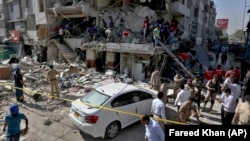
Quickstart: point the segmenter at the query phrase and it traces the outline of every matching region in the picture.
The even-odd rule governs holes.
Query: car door
[[[111,102],[111,106],[117,110],[120,110],[120,112],[116,112],[116,114],[122,125],[122,127],[125,127],[133,123],[137,117],[133,115],[129,114],[132,113],[136,113],[136,109],[135,102],[132,100],[133,96],[131,93],[126,93],[117,97]]]
[[[137,93],[136,91],[138,98],[139,96],[139,100],[140,101],[136,102],[136,107],[138,115],[139,114],[143,114],[147,113],[147,114],[151,113],[151,108],[153,97],[150,93],[147,93],[142,91],[138,91]]]

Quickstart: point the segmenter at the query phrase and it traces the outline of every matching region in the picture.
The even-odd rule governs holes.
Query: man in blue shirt
[[[150,118],[149,116],[145,114],[146,115],[142,115],[140,118],[142,124],[145,124],[146,131],[145,136],[145,140],[150,141],[165,141],[165,136],[161,127],[159,123],[151,119]]]
[[[28,129],[28,120],[26,116],[22,113],[19,113],[19,108],[17,104],[11,104],[9,110],[10,110],[10,114],[6,115],[5,120],[5,122],[3,128],[3,132],[5,132],[6,130],[6,141],[19,141],[20,137],[20,126],[22,118],[25,122],[26,125],[22,132],[27,133]],[[6,129],[7,126],[7,130]]]

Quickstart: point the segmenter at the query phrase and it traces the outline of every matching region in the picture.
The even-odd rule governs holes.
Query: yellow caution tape
[[[51,94],[38,93],[37,91],[33,91],[26,88],[22,88],[24,89],[18,87],[12,86],[14,85],[5,84],[1,82],[0,81],[0,85],[3,86],[7,86],[17,89],[23,90],[24,92],[28,92],[41,95],[44,96],[52,98],[63,101],[76,102],[75,100],[72,100],[58,97],[50,95]],[[129,115],[134,116],[140,117],[141,115],[136,113],[128,112],[129,111],[119,110],[114,108],[104,107],[106,106],[101,106],[94,104],[83,102],[79,102],[81,101],[77,102],[78,103],[84,104],[92,107],[99,108],[104,110],[108,110],[114,112],[116,112]],[[163,122],[168,123],[176,124],[181,125],[188,125],[188,124],[181,122],[171,120],[167,120],[159,118],[153,118],[154,120]]]

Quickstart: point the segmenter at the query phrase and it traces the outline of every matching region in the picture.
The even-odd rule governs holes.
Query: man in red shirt
[[[208,70],[206,70],[204,76],[205,76],[205,80],[208,81],[212,79],[214,75],[214,70],[213,72],[212,67],[208,67]]]
[[[222,77],[225,75],[225,71],[221,68],[221,65],[218,65],[215,71],[215,73],[217,76],[219,82],[222,83],[223,79],[222,81]]]
[[[239,80],[240,80],[241,74],[241,70],[237,65],[234,71],[234,77]]]
[[[225,77],[226,78],[230,76],[230,75],[234,75],[234,67],[230,67],[230,69],[226,72]]]

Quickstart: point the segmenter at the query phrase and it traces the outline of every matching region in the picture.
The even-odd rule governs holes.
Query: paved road
[[[208,59],[208,53],[206,49],[202,46],[195,46],[196,50],[197,50],[197,54],[199,62],[199,63],[204,65],[205,66],[210,66],[211,65]]]
[[[59,121],[52,121],[51,125],[47,126],[43,124],[45,119],[43,114],[41,114],[41,111],[32,108],[24,105],[20,105],[20,111],[21,111],[27,115],[29,119],[29,133],[22,139],[26,139],[28,141],[126,141],[130,140],[137,141],[142,141],[144,137],[144,130],[145,132],[144,126],[139,122],[136,123],[130,126],[123,130],[118,134],[116,138],[108,140],[99,138],[97,139],[90,136],[86,134],[79,132],[72,124],[68,117],[65,117]],[[219,110],[220,106],[218,103],[215,103],[215,107],[213,113],[205,113],[207,112],[202,113],[203,117],[200,117],[202,121],[208,124],[220,124]],[[176,114],[176,108],[171,105],[173,104],[169,104],[166,106],[167,110],[166,114],[168,119],[173,119],[174,121]],[[192,124],[197,124],[196,120],[192,118],[190,118],[194,120],[191,120]],[[4,111],[8,111],[8,107],[4,106],[6,107],[3,107]],[[66,109],[63,110],[67,110],[67,107]],[[68,110],[69,112],[69,107]]]
[[[123,130],[118,134],[116,138],[108,140],[99,138],[97,139],[90,136],[86,134],[79,132],[72,124],[68,117],[65,117],[59,121],[52,121],[51,125],[47,126],[43,124],[45,119],[43,114],[42,116],[41,111],[23,105],[20,106],[20,111],[21,111],[27,115],[29,119],[29,133],[22,139],[26,139],[28,141],[126,141],[130,140],[137,141],[142,141],[144,137],[144,132],[145,130],[143,125],[139,122],[132,125]],[[203,112],[202,115],[201,120],[206,123],[209,124],[220,124],[220,116],[219,111],[220,105],[217,103],[215,103],[215,107],[213,113],[209,113]],[[165,107],[167,107],[167,118],[170,119],[175,119],[176,113],[176,108],[171,105],[173,104],[169,104]],[[196,120],[194,119],[195,120],[191,120],[192,124],[197,124]],[[8,110],[8,107],[3,107],[5,112],[6,111]],[[69,112],[69,107],[68,110]]]

